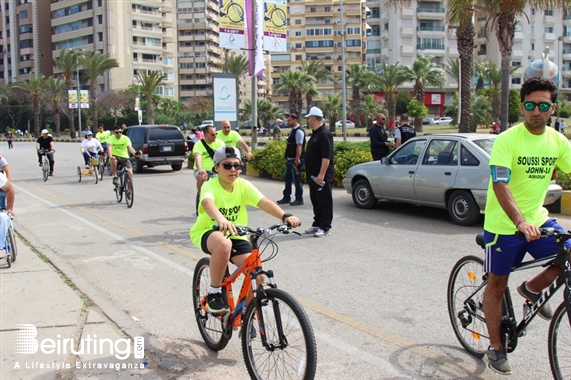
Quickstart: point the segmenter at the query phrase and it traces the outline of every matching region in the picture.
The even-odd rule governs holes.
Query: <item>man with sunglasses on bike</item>
[[[521,109],[525,121],[501,133],[495,140],[490,160],[491,177],[487,195],[484,228],[485,250],[484,271],[488,273],[488,281],[483,298],[483,302],[490,343],[486,356],[490,368],[498,374],[510,375],[512,371],[507,358],[506,348],[502,345],[501,334],[502,297],[506,289],[511,267],[519,267],[527,251],[536,259],[555,254],[559,248],[554,238],[540,238],[540,227],[552,227],[564,233],[564,229],[554,220],[550,219],[543,203],[556,165],[566,173],[571,172],[571,146],[565,137],[545,124],[556,109],[557,88],[553,82],[544,78],[529,78],[520,89]],[[550,285],[561,272],[561,267],[550,266],[534,278],[521,284],[517,289],[520,295],[533,303],[539,299],[543,290]],[[543,318],[549,320],[553,316],[549,306],[545,305],[538,313]],[[565,246],[570,247],[571,241],[567,241]]]
[[[210,276],[211,282],[207,300],[207,307],[212,314],[223,314],[230,311],[222,294],[221,286],[225,270],[229,261],[237,266],[241,265],[252,252],[252,246],[246,236],[237,236],[236,226],[248,226],[248,214],[246,206],[254,206],[295,228],[300,225],[300,220],[291,214],[284,212],[277,204],[265,197],[251,182],[240,178],[241,164],[240,152],[237,148],[225,146],[216,150],[213,159],[214,165],[213,170],[219,174],[202,185],[199,210],[197,219],[190,231],[190,237],[193,243],[204,252],[211,255],[210,268]],[[220,226],[218,231],[211,230],[214,225]]]
[[[107,141],[108,147],[108,155],[110,158],[111,170],[113,178],[113,184],[115,187],[118,183],[118,179],[116,174],[117,170],[118,161],[127,168],[128,172],[132,175],[132,167],[129,158],[129,153],[137,157],[140,157],[140,152],[138,152],[133,148],[129,137],[123,135],[123,130],[121,126],[116,126],[114,133]]]
[[[194,164],[194,176],[197,181],[196,212],[198,213],[198,206],[202,185],[211,178],[216,175],[211,169],[215,166],[213,159],[215,151],[219,148],[225,146],[224,142],[217,137],[216,128],[212,125],[206,125],[203,129],[203,138],[196,143],[193,148]]]

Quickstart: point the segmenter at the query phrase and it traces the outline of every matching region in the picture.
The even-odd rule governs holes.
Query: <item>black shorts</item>
[[[232,242],[231,258],[232,257],[244,254],[248,254],[252,252],[252,246],[250,242],[246,240],[240,239],[230,239]],[[207,232],[202,236],[201,243],[201,249],[207,254],[211,255],[211,252],[208,251],[207,244],[207,240],[211,233],[216,232],[211,230]]]

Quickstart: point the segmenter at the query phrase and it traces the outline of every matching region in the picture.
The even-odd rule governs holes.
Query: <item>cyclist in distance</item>
[[[213,159],[214,165],[213,169],[219,174],[202,185],[198,217],[190,232],[190,237],[193,243],[204,252],[211,255],[210,268],[211,283],[207,298],[207,305],[210,312],[214,314],[223,314],[230,311],[221,292],[221,286],[226,267],[229,261],[239,267],[253,250],[247,236],[236,236],[236,226],[248,226],[248,214],[246,206],[253,206],[287,223],[292,227],[300,226],[300,220],[291,214],[285,212],[275,203],[267,198],[250,182],[240,178],[241,168],[240,152],[237,148],[224,146],[216,150]],[[219,231],[211,230],[214,225],[219,225]]]
[[[89,168],[89,163],[90,159],[98,156],[98,155],[103,153],[103,149],[101,144],[98,140],[93,138],[93,135],[91,131],[87,131],[85,134],[85,138],[82,142],[80,147],[80,151],[83,156],[86,167]]]
[[[193,149],[194,163],[194,176],[197,181],[197,192],[196,211],[198,214],[198,206],[201,189],[203,183],[216,174],[211,171],[214,166],[213,158],[215,151],[219,148],[224,146],[224,142],[217,138],[216,128],[212,125],[207,125],[203,127],[204,137],[195,144]]]
[[[132,169],[129,157],[129,153],[135,156],[140,156],[140,152],[138,152],[133,148],[129,137],[123,135],[123,130],[121,126],[115,126],[114,135],[108,139],[108,154],[110,158],[112,177],[113,175],[113,185],[117,185],[118,179],[116,174],[117,170],[117,159],[120,159],[130,174],[132,175]]]
[[[226,146],[231,146],[236,147],[240,146],[246,153],[245,157],[246,161],[250,161],[252,157],[251,149],[247,144],[242,138],[238,132],[231,130],[231,124],[229,120],[225,120],[221,122],[221,130],[217,132],[217,138],[223,141]]]
[[[555,254],[559,248],[554,238],[540,238],[539,227],[553,227],[560,231],[565,231],[554,219],[550,219],[543,204],[552,175],[556,165],[566,173],[571,172],[571,147],[565,136],[545,125],[556,108],[557,88],[553,82],[544,78],[530,78],[522,86],[520,92],[521,103],[520,107],[525,121],[505,131],[496,137],[490,160],[491,179],[488,188],[484,227],[485,250],[484,271],[488,273],[488,283],[484,293],[483,303],[490,342],[486,357],[492,370],[505,376],[512,373],[500,336],[503,294],[506,289],[511,268],[520,266],[527,251],[536,259]],[[533,303],[540,297],[542,290],[549,286],[563,270],[557,266],[550,266],[534,278],[521,284],[517,289],[519,294]],[[543,319],[551,319],[553,313],[546,304],[538,313]],[[570,249],[571,241],[566,241],[566,247]]]
[[[38,151],[38,157],[39,166],[42,167],[42,154],[39,153],[39,149],[43,149],[52,151],[54,148],[53,137],[49,135],[49,131],[46,129],[41,130],[41,136],[37,139],[36,146],[36,151]],[[47,155],[49,163],[49,176],[53,176],[54,166],[55,162],[53,153],[48,153]]]
[[[104,152],[107,152],[107,140],[109,139],[111,135],[110,131],[104,130],[104,128],[103,124],[99,124],[98,127],[98,131],[95,136],[95,137],[101,144]]]

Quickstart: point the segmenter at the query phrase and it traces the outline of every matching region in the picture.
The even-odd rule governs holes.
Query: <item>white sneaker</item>
[[[330,234],[330,230],[325,231],[320,228],[318,228],[316,232],[314,234],[315,237],[321,237],[326,236]]]
[[[319,227],[316,227],[312,226],[304,231],[306,232],[304,233],[309,234],[315,234],[319,229]]]

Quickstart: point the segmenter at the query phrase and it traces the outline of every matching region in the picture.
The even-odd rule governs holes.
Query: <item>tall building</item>
[[[28,79],[30,74],[37,76],[41,75],[50,76],[52,71],[51,31],[50,18],[44,15],[49,14],[50,6],[49,1],[7,0],[0,0],[0,14],[1,18],[0,27],[0,84],[12,83],[18,78],[23,80]]]
[[[106,53],[118,61],[119,67],[110,70],[98,79],[99,88],[103,91],[113,89],[122,89],[137,83],[137,73],[144,71],[156,71],[166,74],[167,78],[164,85],[160,86],[157,90],[161,95],[178,100],[176,45],[176,27],[175,0],[99,0],[95,1],[77,0],[67,0],[63,1],[51,0],[51,7],[53,56],[58,57],[62,49],[81,49],[89,51]],[[53,69],[58,74],[58,68]]]
[[[343,25],[341,25],[341,17],[339,1],[325,0],[289,0],[288,9],[287,53],[272,53],[272,62],[273,70],[272,75],[273,87],[280,82],[280,75],[290,69],[295,70],[301,66],[302,62],[321,61],[325,69],[330,71],[336,80],[317,83],[317,89],[320,95],[314,98],[314,105],[319,105],[321,100],[330,94],[341,94],[342,57],[348,67],[352,64],[365,64],[367,22],[366,24],[366,7],[364,2],[360,0],[343,0]],[[274,93],[271,100],[285,109],[289,109],[288,96]],[[342,46],[342,37],[345,37],[345,47]]]

